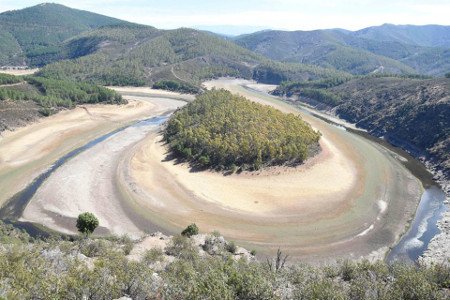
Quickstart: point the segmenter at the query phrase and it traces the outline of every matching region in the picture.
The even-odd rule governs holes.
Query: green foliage
[[[190,237],[199,233],[199,230],[196,224],[195,223],[188,225],[181,233],[181,235],[188,237]]]
[[[106,88],[85,83],[81,83],[65,80],[58,80],[32,76],[28,76],[24,78],[26,82],[22,85],[18,86],[14,86],[0,87],[0,100],[18,100],[33,101],[43,108],[40,111],[45,117],[57,111],[59,107],[72,108],[77,104],[92,103],[96,103],[119,104],[127,102],[116,92]]]
[[[236,244],[232,241],[231,241],[226,244],[226,250],[232,254],[235,254],[237,250],[237,248]]]
[[[195,94],[199,92],[198,88],[190,84],[178,81],[168,80],[163,80],[154,84],[153,87],[155,89],[159,89],[166,90],[183,93]]]
[[[180,258],[189,260],[197,258],[198,254],[198,251],[196,247],[193,243],[192,240],[182,235],[175,235],[165,249],[165,252],[169,255],[174,256]]]
[[[154,263],[158,261],[162,262],[164,259],[164,253],[162,249],[160,248],[153,248],[151,249],[146,251],[143,258],[143,262],[150,264]]]
[[[24,231],[19,230],[13,227],[12,225],[6,224],[1,220],[0,221],[0,245],[3,244],[17,244],[29,242],[32,240],[30,236]]]
[[[252,102],[242,97],[234,95],[224,90],[213,90],[200,95],[197,99],[173,114],[164,130],[164,138],[168,143],[171,149],[177,156],[189,160],[194,165],[219,169],[230,169],[233,165],[243,168],[257,169],[264,166],[303,162],[308,156],[312,147],[316,146],[321,134],[315,131],[299,117],[292,114],[285,114],[273,108]]]
[[[99,220],[96,218],[94,214],[87,212],[80,214],[77,219],[76,226],[79,232],[88,235],[92,234],[99,224]]]
[[[24,80],[20,77],[12,75],[0,73],[0,85],[11,84],[19,83],[23,81]]]
[[[298,93],[299,95],[304,97],[313,99],[320,102],[331,106],[335,106],[339,104],[342,100],[340,96],[328,91],[319,89],[301,89]]]
[[[117,299],[124,296],[134,299],[305,299],[317,299],[420,300],[424,299],[439,300],[448,299],[448,281],[450,268],[448,264],[430,266],[397,264],[388,265],[382,261],[370,262],[366,260],[358,262],[345,261],[326,266],[293,263],[275,272],[270,272],[266,264],[258,261],[236,260],[220,254],[216,256],[188,254],[196,249],[191,240],[180,235],[175,237],[170,245],[176,258],[164,260],[162,249],[153,249],[147,252],[140,261],[129,260],[122,250],[124,239],[83,239],[75,242],[57,240],[29,242],[25,239],[19,242],[12,242],[1,237],[5,234],[11,237],[11,231],[18,231],[8,227],[6,231],[0,222],[0,240],[5,241],[0,247],[0,298],[11,299]],[[80,248],[90,244],[95,245],[92,249],[99,249],[90,254],[94,259],[79,255]],[[165,267],[155,268],[161,264]]]
[[[335,70],[312,65],[293,63],[285,63],[266,60],[255,68],[253,72],[253,79],[254,79],[260,82],[274,84],[279,84],[284,81],[306,81],[330,78],[347,78],[352,76],[347,73]]]

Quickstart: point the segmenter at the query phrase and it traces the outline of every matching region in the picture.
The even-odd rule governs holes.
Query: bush
[[[195,223],[188,225],[181,233],[183,236],[190,237],[194,235],[197,235],[199,232],[199,230],[196,224]]]
[[[162,249],[160,248],[153,248],[151,249],[146,251],[143,258],[143,262],[147,263],[148,264],[152,264],[158,261],[162,262],[164,259],[164,254]]]
[[[94,214],[87,212],[86,212],[79,215],[76,224],[78,231],[86,235],[88,235],[92,234],[99,224],[99,221]]]
[[[198,256],[198,249],[195,247],[190,239],[182,235],[175,235],[165,249],[166,254],[180,258],[188,260],[193,260],[197,258]]]
[[[233,254],[235,254],[237,250],[237,247],[233,241],[231,241],[227,243],[226,248],[227,251]]]

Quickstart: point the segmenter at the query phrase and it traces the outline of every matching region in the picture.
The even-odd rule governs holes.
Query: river
[[[397,151],[393,156],[401,163],[407,167],[410,165],[414,166],[413,170],[408,168],[411,171],[420,179],[427,182],[415,215],[410,227],[406,233],[392,249],[387,256],[387,261],[391,262],[399,259],[404,260],[415,261],[426,249],[429,242],[439,231],[436,224],[445,209],[443,202],[446,194],[429,180],[428,173],[423,165],[410,157],[401,159]],[[46,180],[63,165],[73,158],[116,135],[131,127],[135,129],[140,129],[144,132],[156,127],[163,122],[166,118],[165,116],[157,116],[114,131],[97,138],[91,141],[85,145],[70,152],[59,159],[46,171],[40,175],[26,188],[12,198],[0,210],[0,219],[8,220],[18,227],[25,229],[32,235],[48,235],[49,230],[43,226],[28,222],[21,222],[17,221],[22,214],[26,206]],[[139,135],[138,138],[142,138],[146,135]],[[379,144],[383,144],[381,140]],[[393,151],[392,147],[389,151]],[[426,176],[419,174],[427,174]]]

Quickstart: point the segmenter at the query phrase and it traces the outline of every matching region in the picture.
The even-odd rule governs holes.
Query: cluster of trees
[[[316,147],[320,137],[320,133],[315,131],[299,117],[292,114],[285,114],[273,108],[252,102],[246,98],[232,94],[225,90],[212,90],[198,96],[195,100],[173,114],[164,130],[164,138],[170,148],[178,157],[188,160],[194,165],[217,169],[258,169],[264,166],[303,162],[311,154],[312,149]]]
[[[23,81],[21,77],[16,76],[7,74],[0,73],[0,85],[10,84],[19,83]]]
[[[133,247],[133,242],[128,238],[82,238],[71,241],[65,241],[55,238],[48,240],[27,240],[26,235],[4,226],[0,220],[0,240],[6,245],[0,248],[0,299],[117,299],[121,297],[129,297],[133,299],[212,299],[236,300],[259,299],[263,300],[280,299],[304,299],[308,300],[325,299],[347,300],[358,299],[389,300],[439,300],[448,299],[450,291],[450,265],[420,266],[398,264],[388,265],[380,261],[376,262],[363,261],[359,262],[344,261],[331,264],[316,266],[289,261],[283,265],[283,257],[278,256],[271,261],[264,262],[233,259],[231,251],[225,251],[215,255],[200,256],[198,248],[191,238],[176,235],[165,249],[151,249],[138,261],[129,259],[127,255]]]
[[[42,107],[42,114],[47,115],[57,111],[59,107],[71,108],[78,104],[89,103],[96,103],[119,104],[127,102],[118,94],[114,91],[103,87],[85,83],[80,83],[72,81],[52,79],[34,76],[25,76],[23,85],[15,86],[0,87],[0,100],[18,100],[33,101]]]
[[[263,83],[278,84],[282,83],[284,81],[307,81],[330,78],[344,78],[351,77],[351,75],[347,73],[332,69],[325,68],[317,66],[295,63],[290,63],[278,62],[266,60],[255,68],[253,72],[253,79]]]
[[[197,94],[200,90],[195,86],[188,83],[178,81],[170,80],[161,80],[154,84],[153,87],[155,89],[159,89],[166,90],[183,93],[193,94]]]

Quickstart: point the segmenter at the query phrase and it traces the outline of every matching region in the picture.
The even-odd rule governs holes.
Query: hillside
[[[434,25],[404,25],[382,24],[384,25],[370,27],[356,31],[352,35],[379,41],[398,42],[405,44],[429,47],[450,48],[450,26]]]
[[[120,95],[113,91],[105,88],[85,83],[77,83],[65,80],[48,79],[34,76],[18,77],[10,75],[0,74],[0,132],[8,129],[13,130],[14,128],[22,126],[43,116],[47,116],[63,109],[70,109],[80,104],[91,103],[121,104],[126,102]]]
[[[306,80],[342,76],[349,77],[346,73],[319,67],[300,64],[282,64],[273,62],[216,35],[206,32],[184,28],[173,30],[159,30],[149,26],[130,24],[107,26],[81,34],[67,41],[64,45],[64,54],[77,59],[65,60],[51,64],[42,69],[40,75],[48,77],[61,78],[68,78],[91,81],[96,83],[112,85],[136,85],[153,84],[163,80],[170,80],[198,86],[205,79],[223,76],[233,76],[245,78],[253,78],[265,82],[274,82],[278,83],[284,80]]]
[[[357,31],[355,32],[335,29],[333,30],[296,31],[264,31],[236,37],[234,41],[238,44],[257,53],[278,61],[298,62],[334,68],[354,74],[383,73],[399,74],[414,73],[443,76],[450,67],[450,49],[436,46],[425,46],[421,44],[408,44],[402,40],[384,39],[375,35],[364,35]],[[442,39],[450,38],[450,34],[445,31]],[[419,32],[422,27],[416,27]]]
[[[374,54],[363,49],[357,49],[347,45],[336,35],[332,31],[318,30],[313,31],[296,31],[292,32],[282,31],[264,31],[238,37],[235,39],[236,43],[242,46],[272,59],[281,61],[303,63],[317,65],[324,67],[333,68],[355,74],[365,74],[373,72],[381,71],[389,73],[414,73],[413,69],[399,62],[389,58]]]
[[[390,77],[367,77],[352,80],[330,88],[313,87],[300,84],[283,85],[276,91],[278,94],[299,95],[305,100],[312,99],[326,105],[331,110],[341,117],[365,129],[378,136],[383,136],[388,140],[410,151],[418,157],[428,153],[449,175],[450,169],[450,118],[450,79],[430,79],[426,80]]]
[[[19,10],[5,12],[0,14],[0,65],[11,65],[15,66],[19,65],[40,66],[61,58],[60,51],[60,46],[61,42],[82,32],[108,25],[119,24],[127,23],[126,22],[90,12],[73,9],[57,4],[44,3],[39,5]]]
[[[177,157],[187,160],[194,166],[205,168],[233,170],[257,170],[266,166],[299,164],[317,152],[320,133],[315,131],[299,117],[292,114],[285,114],[276,109],[253,102],[243,97],[232,94],[225,90],[213,90],[200,95],[193,101],[178,111],[170,118],[164,131],[164,138],[171,150]]]

